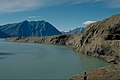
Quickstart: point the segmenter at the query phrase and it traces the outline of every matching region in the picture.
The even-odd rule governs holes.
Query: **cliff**
[[[107,62],[111,62],[117,64],[119,64],[120,62],[120,14],[116,15],[113,15],[112,17],[105,19],[102,21],[97,22],[87,26],[84,32],[81,37],[80,43],[80,47],[76,47],[78,48],[76,50],[79,52],[81,52],[85,54],[101,58],[107,61]]]
[[[34,37],[36,36],[30,37],[18,37],[8,38],[5,40],[12,42],[22,42],[35,43],[41,43],[50,44],[61,45],[65,45],[70,46],[74,48],[78,43],[76,42],[79,40],[80,36],[80,34],[73,34],[75,35],[69,34],[64,34],[66,35],[61,35],[49,36],[43,37],[45,36],[41,37]]]

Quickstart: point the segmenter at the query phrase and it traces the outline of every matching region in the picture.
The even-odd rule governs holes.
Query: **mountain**
[[[0,38],[6,38],[11,36],[1,31],[0,32]]]
[[[67,32],[62,31],[62,34],[79,34],[83,32],[85,28],[83,27],[79,27],[81,28],[78,28],[71,30]]]
[[[9,24],[1,26],[0,25],[0,30],[5,33],[8,34],[13,37],[20,36],[48,36],[61,34],[61,32],[57,30],[54,26],[49,23],[44,21],[45,20],[39,21],[30,21],[30,22],[26,20],[25,21],[18,23]]]

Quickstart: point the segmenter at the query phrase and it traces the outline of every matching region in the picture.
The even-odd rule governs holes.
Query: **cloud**
[[[120,0],[108,0],[110,1],[107,0],[106,4],[110,7],[113,8],[120,8]]]
[[[75,4],[90,3],[88,2],[92,3],[96,3],[101,2],[105,3],[110,6],[115,7],[120,7],[119,3],[120,5],[120,0],[0,0],[0,12],[14,12],[23,11],[35,9],[42,8],[42,7],[55,6],[63,4],[69,5],[70,4],[75,5]]]
[[[41,17],[39,16],[29,16],[26,18],[31,19],[39,19]]]
[[[52,6],[64,4],[79,4],[89,2],[94,2],[98,1],[97,2],[102,0],[0,0],[0,12],[14,12],[23,11],[35,9],[43,7]]]
[[[95,23],[97,21],[87,21],[82,24],[87,25],[88,25],[92,23]]]
[[[11,12],[22,11],[32,9],[38,7],[38,2],[37,4],[38,0],[0,0],[0,12]]]

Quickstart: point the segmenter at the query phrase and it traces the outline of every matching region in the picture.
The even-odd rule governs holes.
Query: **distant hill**
[[[85,28],[83,27],[79,27],[81,28],[78,28],[71,30],[67,32],[64,32],[63,30],[62,34],[79,34],[83,32]]]
[[[43,20],[41,21],[30,21],[30,22],[26,20],[25,21],[18,23],[8,24],[1,26],[0,25],[0,30],[5,33],[13,37],[20,36],[48,36],[61,34],[61,32],[54,27],[54,26],[47,22]]]

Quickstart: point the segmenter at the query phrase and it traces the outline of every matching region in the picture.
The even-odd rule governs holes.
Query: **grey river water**
[[[81,54],[77,54],[77,52],[74,52],[71,48],[63,46],[50,45],[44,44],[23,43],[5,42],[4,39],[0,39],[0,79],[32,79],[30,80],[39,79],[47,79],[45,80],[54,79],[68,79],[72,76],[81,72],[94,69],[105,66],[109,65],[109,64],[99,59],[98,59]]]

